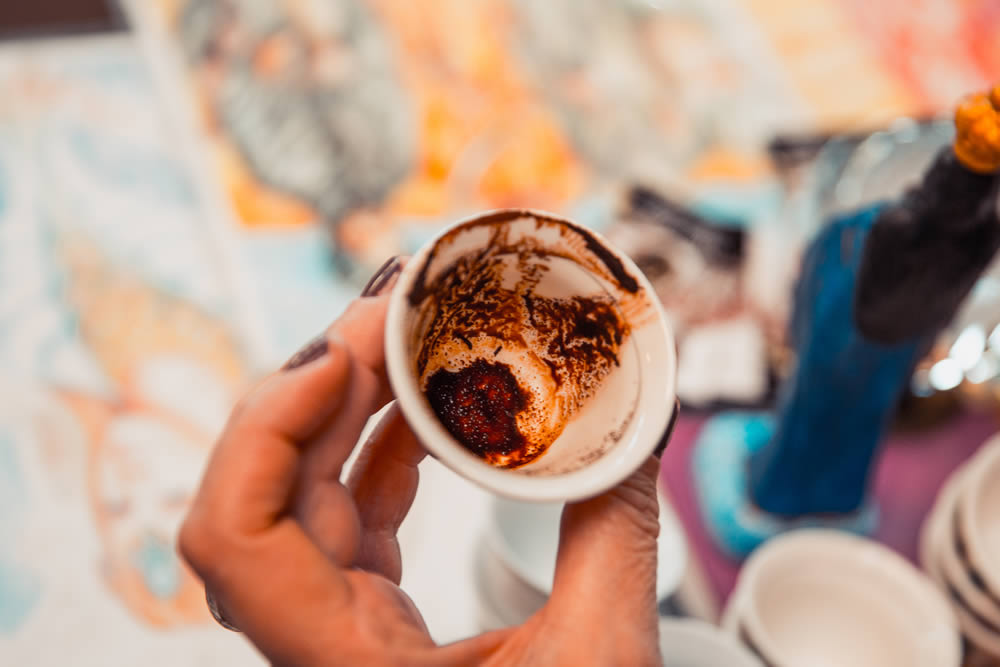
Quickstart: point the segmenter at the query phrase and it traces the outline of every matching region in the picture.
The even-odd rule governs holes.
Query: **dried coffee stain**
[[[596,391],[605,377],[618,365],[621,347],[631,330],[616,301],[610,294],[553,298],[539,295],[534,290],[549,270],[549,258],[562,257],[586,266],[628,293],[636,294],[640,287],[618,259],[588,233],[558,221],[510,212],[478,220],[453,230],[449,236],[483,224],[491,226],[491,240],[482,251],[461,257],[428,282],[427,275],[434,253],[425,262],[409,295],[410,303],[419,304],[426,300],[433,313],[419,346],[415,367],[431,406],[451,434],[469,450],[499,467],[516,468],[540,457],[561,432],[566,423]],[[518,385],[516,375],[502,363],[478,359],[463,368],[428,367],[430,360],[455,339],[471,350],[479,337],[486,337],[495,358],[503,346],[493,347],[497,339],[524,351],[545,367],[556,389],[545,405],[538,405],[529,388]],[[536,226],[557,224],[561,236],[571,235],[565,251],[543,245],[538,239],[527,235],[511,243],[506,222],[526,217],[535,218]],[[510,402],[512,380],[526,400]],[[504,281],[513,265],[518,279],[513,287]],[[502,409],[490,400],[479,400],[484,395],[494,395]],[[590,251],[591,261],[581,262],[582,250]]]
[[[420,270],[408,297],[411,306],[417,306],[431,294],[433,287],[427,283],[427,274],[436,256],[438,246],[446,245],[457,236],[477,227],[493,228],[493,238],[476,259],[480,259],[490,252],[496,243],[506,241],[504,224],[523,218],[534,219],[537,228],[546,227],[556,227],[570,247],[579,245],[593,256],[599,266],[589,266],[598,273],[602,273],[622,290],[637,295],[641,289],[638,281],[624,266],[621,260],[601,243],[593,233],[585,229],[570,225],[558,218],[548,217],[532,211],[506,210],[478,218],[455,228],[439,240],[426,259]],[[558,256],[578,262],[584,253],[561,252],[549,249],[544,253],[551,256]],[[507,251],[516,251],[512,247]]]
[[[538,454],[517,427],[516,415],[526,408],[528,398],[507,365],[479,360],[455,373],[442,368],[437,370],[427,379],[426,394],[432,407],[448,431],[470,451],[491,462],[511,458],[518,463],[508,464],[504,467],[513,467],[535,458]]]

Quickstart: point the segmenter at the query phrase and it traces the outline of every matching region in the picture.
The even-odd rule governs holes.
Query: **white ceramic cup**
[[[496,497],[493,503],[480,554],[479,585],[487,606],[508,625],[521,624],[544,604],[552,590],[557,555],[562,503],[531,503]],[[664,600],[678,590],[687,562],[688,553],[683,530],[666,500],[659,494],[660,505],[656,591],[658,600]]]
[[[659,622],[660,648],[664,667],[764,667],[761,662],[726,632],[706,622],[693,619],[665,618]]]
[[[632,261],[595,233],[551,214],[519,209],[495,211],[465,219],[442,232],[408,261],[391,295],[386,326],[386,362],[389,379],[406,420],[428,450],[449,468],[496,494],[527,501],[572,501],[594,496],[618,484],[640,467],[666,433],[675,405],[676,350],[663,309],[649,283]],[[523,423],[546,424],[538,430],[558,434],[538,457],[512,470],[494,466],[459,442],[440,419],[426,396],[429,363],[448,373],[458,373],[473,363],[499,364],[513,370],[537,418]],[[539,350],[510,336],[510,322],[535,325],[539,304],[571,302],[600,304],[623,324],[615,336],[614,364],[596,356],[607,370],[596,380],[566,382],[560,363],[574,354],[577,338],[541,365]],[[476,295],[500,293],[512,295],[502,308],[485,309]],[[608,334],[587,333],[590,322],[576,328],[594,341],[609,341]],[[482,319],[494,317],[506,328],[498,338],[496,321],[480,326]],[[477,325],[465,325],[474,306]],[[523,340],[545,340],[532,331]],[[581,310],[585,319],[593,309],[589,305]],[[517,420],[529,413],[521,409]]]
[[[958,667],[961,660],[961,646],[956,619],[947,601],[931,582],[903,558],[878,543],[838,531],[809,529],[790,532],[772,540],[753,553],[741,572],[734,598],[740,606],[728,621],[738,621],[739,629],[764,659],[779,667],[804,665],[822,667]]]

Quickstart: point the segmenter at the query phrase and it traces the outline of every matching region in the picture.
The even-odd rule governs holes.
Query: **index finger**
[[[337,419],[353,375],[353,361],[343,345],[330,341],[325,353],[301,369],[275,374],[255,390],[234,413],[211,458],[195,502],[182,528],[178,544],[182,554],[231,615],[233,623],[248,632],[268,632],[269,620],[302,616],[303,590],[309,604],[338,605],[349,599],[350,588],[345,576],[334,567],[288,511],[298,477],[303,441],[326,420]]]

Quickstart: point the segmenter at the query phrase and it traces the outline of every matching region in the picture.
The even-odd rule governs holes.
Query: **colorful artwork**
[[[161,0],[127,3],[166,76],[166,87],[191,99],[198,133],[208,147],[215,178],[235,219],[247,229],[286,228],[323,222],[346,271],[374,268],[393,252],[410,250],[442,224],[469,212],[504,206],[530,206],[559,211],[572,210],[606,224],[615,183],[637,179],[659,182],[718,177],[742,181],[764,174],[761,145],[769,127],[795,113],[794,98],[741,40],[730,40],[722,17],[688,0],[655,10],[652,3],[597,0],[550,3],[444,0],[428,5],[377,0],[279,0],[262,4],[231,0]],[[736,117],[724,110],[739,106]]]
[[[155,94],[131,40],[103,38],[4,48],[0,55],[0,251],[0,559],[0,655],[11,664],[250,664],[254,653],[237,638],[215,635],[200,584],[175,554],[176,533],[213,442],[238,392],[251,378],[249,351],[239,332],[243,316],[209,232],[212,225],[173,150],[170,131],[156,111]],[[172,635],[171,650],[159,656],[152,648]],[[51,641],[52,628],[59,628],[59,642]]]
[[[959,97],[972,90],[982,89],[1000,77],[1000,10],[995,0],[892,0],[876,2],[861,0],[821,0],[805,3],[794,0],[739,0],[775,55],[786,76],[800,96],[816,123],[826,129],[841,129],[845,126],[874,127],[900,115],[941,113],[951,109]]]
[[[637,184],[662,192],[710,217],[750,222],[780,217],[781,190],[764,149],[774,133],[880,126],[894,117],[949,108],[957,94],[990,74],[990,40],[987,1],[921,0],[922,12],[894,12],[852,0],[803,3],[792,0],[550,0],[437,0],[417,4],[384,0],[133,0],[125,3],[143,38],[167,97],[176,100],[199,149],[192,159],[203,195],[230,217],[253,266],[275,267],[266,280],[249,275],[273,322],[280,323],[276,344],[284,354],[324,325],[361,283],[391,254],[412,252],[443,225],[473,212],[504,206],[527,206],[562,212],[602,231],[629,217],[621,205],[624,191]],[[783,329],[787,304],[759,304],[749,295],[750,314],[737,322],[719,322],[702,347],[729,344],[742,350],[760,350]],[[761,395],[767,361],[752,351],[745,387],[735,391],[714,382],[681,394],[689,402],[706,403],[725,394]],[[747,261],[783,276],[795,274],[796,253],[782,249],[780,264],[757,257],[756,244]],[[682,375],[693,378],[707,375],[700,363]],[[745,285],[788,282],[751,277]],[[906,40],[918,40],[931,62]]]

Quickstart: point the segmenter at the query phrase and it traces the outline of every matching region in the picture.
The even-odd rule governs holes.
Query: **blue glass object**
[[[852,313],[855,289],[864,243],[881,206],[875,206],[835,220],[816,237],[804,257],[801,277],[795,292],[790,335],[798,365],[781,389],[772,440],[749,459],[750,496],[760,509],[781,516],[800,516],[806,514],[841,514],[857,511],[864,501],[869,472],[878,445],[885,434],[901,394],[915,366],[931,342],[921,337],[890,345],[873,342],[859,332]]]

